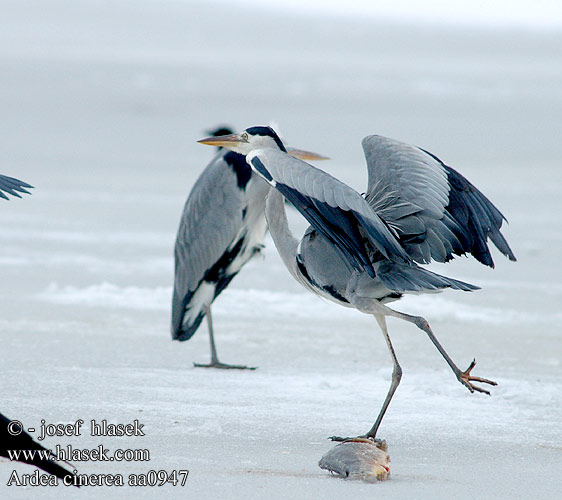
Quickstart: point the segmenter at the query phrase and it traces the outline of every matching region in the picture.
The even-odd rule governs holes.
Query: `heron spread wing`
[[[213,267],[221,265],[221,259],[228,259],[229,251],[236,252],[235,248],[229,248],[232,244],[236,244],[242,224],[243,210],[245,206],[244,191],[238,188],[242,179],[236,171],[226,166],[224,153],[220,153],[206,169],[194,185],[185,205],[178,232],[175,249],[176,266],[175,271],[175,283],[172,307],[172,330],[178,332],[181,328],[186,306],[194,292],[208,275],[213,273]],[[231,156],[236,153],[226,153]],[[250,176],[251,171],[246,167]]]
[[[375,274],[372,262],[372,256],[364,244],[366,240],[370,241],[373,251],[377,251],[391,261],[410,262],[410,258],[404,251],[394,233],[355,190],[328,174],[304,162],[275,149],[259,149],[246,157],[259,174],[278,190],[297,208],[310,224],[333,243],[344,258],[354,269],[367,272],[373,278]]]
[[[32,188],[34,187],[24,182],[17,179],[0,174],[0,198],[8,199],[5,193],[21,198],[19,193],[23,193],[30,194],[25,188]]]
[[[487,243],[488,236],[498,249],[511,260],[516,259],[500,231],[505,216],[476,188],[458,172],[447,166],[436,157],[422,149],[389,138],[373,135],[364,138],[362,142],[368,168],[368,180],[367,201],[384,221],[396,230],[405,249],[412,259],[419,263],[429,263],[432,259],[441,263],[451,260],[454,256],[469,253],[483,264],[493,267],[493,261]]]

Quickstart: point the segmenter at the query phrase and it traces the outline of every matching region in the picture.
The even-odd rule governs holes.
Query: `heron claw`
[[[193,363],[194,367],[210,368],[225,369],[251,370],[257,369],[257,367],[251,367],[243,365],[233,365],[220,362],[212,362],[208,364]]]
[[[469,366],[465,371],[458,374],[458,379],[471,393],[476,392],[474,391],[490,395],[490,392],[473,384],[472,382],[475,382],[487,384],[494,386],[498,384],[491,380],[479,377],[471,376],[471,370],[475,367],[476,363],[475,359],[473,359]]]

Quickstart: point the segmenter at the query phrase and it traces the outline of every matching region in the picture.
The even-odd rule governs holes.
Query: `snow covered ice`
[[[558,498],[562,485],[562,342],[561,199],[562,47],[559,28],[480,27],[321,16],[300,12],[158,0],[127,1],[3,0],[0,36],[0,171],[35,185],[32,196],[0,203],[0,351],[2,412],[28,427],[83,419],[127,424],[139,420],[145,437],[75,436],[45,438],[44,446],[149,449],[150,461],[72,462],[81,474],[139,474],[154,470],[190,470],[185,486],[83,488],[6,486],[11,470],[32,474],[32,467],[0,460],[0,498],[9,498],[247,498],[540,499]],[[222,361],[259,366],[255,373],[194,370],[192,362],[208,362],[209,350],[205,324],[188,343],[171,342],[169,330],[174,238],[185,197],[212,153],[196,143],[209,127],[225,123],[241,128],[275,120],[289,143],[332,157],[320,166],[362,192],[367,182],[360,140],[372,132],[422,146],[462,173],[496,204],[511,222],[503,231],[519,261],[512,264],[495,251],[495,271],[467,258],[431,267],[437,272],[481,286],[482,291],[404,298],[395,308],[424,316],[461,369],[477,358],[474,374],[498,381],[490,396],[471,394],[459,384],[429,340],[412,325],[389,319],[389,330],[405,374],[380,430],[392,460],[391,480],[378,484],[344,481],[319,470],[318,460],[332,445],[327,436],[363,434],[373,424],[390,382],[392,364],[375,319],[318,299],[292,281],[268,238],[264,258],[253,259],[215,303],[213,310],[218,351]],[[295,211],[289,215],[296,234],[306,226]]]

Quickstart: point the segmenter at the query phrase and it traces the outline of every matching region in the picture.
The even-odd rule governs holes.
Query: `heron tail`
[[[182,325],[177,326],[172,323],[171,335],[173,340],[183,341],[187,341],[194,335],[201,323],[205,314],[201,312],[191,321],[185,321]]]
[[[172,303],[171,335],[173,340],[183,341],[187,341],[194,335],[200,325],[202,320],[205,315],[204,311],[200,308],[188,308],[191,296],[192,295],[186,296],[183,300],[178,297],[175,290]]]
[[[443,276],[425,269],[419,266],[409,266],[386,261],[379,263],[376,270],[378,278],[382,281],[385,286],[394,291],[399,292],[420,292],[437,291],[442,289],[449,288],[456,290],[469,291],[478,290],[480,287],[464,282]]]

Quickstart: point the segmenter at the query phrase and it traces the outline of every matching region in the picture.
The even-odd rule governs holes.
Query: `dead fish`
[[[319,467],[344,478],[361,480],[369,482],[383,481],[389,478],[390,472],[390,458],[387,452],[387,446],[386,441],[378,439],[374,440],[366,438],[353,438],[340,443],[326,453],[319,462]]]

